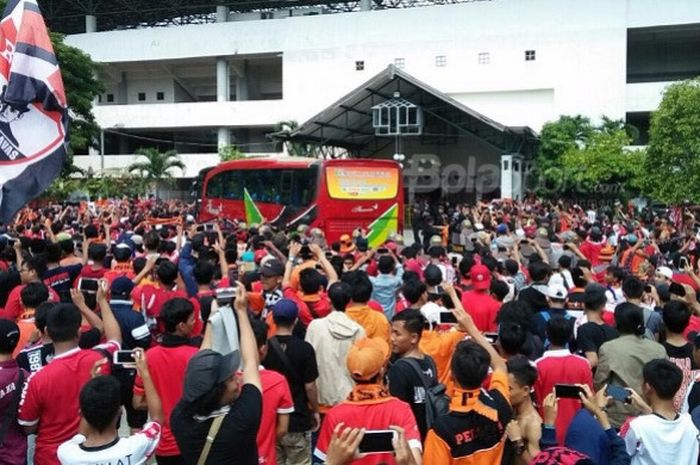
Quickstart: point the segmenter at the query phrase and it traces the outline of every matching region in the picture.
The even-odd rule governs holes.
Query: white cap
[[[558,283],[554,283],[548,286],[547,294],[549,298],[554,299],[563,300],[567,298],[568,292],[566,288],[563,284]]]
[[[657,268],[656,273],[657,274],[662,276],[670,280],[672,280],[673,276],[673,272],[670,268],[665,266],[660,266],[662,267]]]
[[[433,302],[428,302],[421,307],[420,311],[426,319],[431,326],[438,325],[440,321],[440,317],[441,307],[437,304]]]
[[[130,237],[130,238],[132,242],[136,245],[140,245],[143,244],[143,237],[139,235],[135,234]]]

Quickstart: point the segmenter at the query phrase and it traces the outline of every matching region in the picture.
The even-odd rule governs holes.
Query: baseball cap
[[[122,276],[115,278],[111,285],[111,292],[112,296],[124,296],[128,297],[131,293],[134,287],[132,280],[125,276]]]
[[[287,319],[292,320],[297,318],[299,312],[297,304],[293,301],[289,299],[281,299],[275,303],[272,309],[273,317],[279,317]]]
[[[254,252],[254,262],[260,264],[265,256],[267,256],[267,251],[263,249],[259,249]]]
[[[568,296],[568,292],[565,286],[559,282],[555,282],[548,286],[547,291],[547,296],[552,299],[563,300]]]
[[[19,341],[20,333],[18,325],[13,321],[5,319],[0,319],[0,353],[9,354],[15,350]]]
[[[479,264],[475,264],[470,270],[470,274],[472,282],[472,285],[475,290],[480,290],[489,289],[491,282],[491,274],[489,269],[485,265]]]
[[[673,278],[673,272],[670,268],[665,266],[657,267],[656,274],[664,277],[670,280]]]
[[[143,238],[142,236],[137,234],[133,234],[130,238],[134,245],[142,245],[143,243]]]
[[[347,356],[347,367],[352,377],[357,380],[364,381],[370,380],[380,372],[389,357],[390,351],[389,347],[386,341],[380,338],[365,338],[357,341],[350,349]]]
[[[499,224],[496,229],[496,233],[499,234],[506,234],[507,232],[507,225],[503,224]]]
[[[428,302],[421,307],[420,311],[430,325],[432,327],[439,324],[440,318],[441,307],[434,302]]]
[[[237,350],[225,355],[219,353],[209,349],[204,349],[196,353],[190,360],[186,369],[184,386],[183,399],[187,402],[193,402],[210,392],[218,385],[228,379],[238,370],[241,360],[240,352]]]
[[[268,277],[279,276],[283,276],[285,271],[284,266],[280,261],[276,259],[266,261],[260,268],[260,272],[262,276]]]
[[[368,242],[366,238],[359,236],[355,239],[355,243],[358,250],[362,252],[366,251],[368,248]]]

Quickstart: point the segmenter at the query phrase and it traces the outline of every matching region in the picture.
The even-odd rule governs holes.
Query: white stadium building
[[[106,89],[93,108],[104,135],[89,152],[75,157],[77,165],[97,170],[123,168],[133,161],[136,148],[176,149],[187,166],[182,178],[194,178],[201,169],[218,163],[218,147],[234,144],[245,153],[280,155],[284,145],[267,137],[281,121],[296,121],[301,126],[291,134],[292,141],[342,148],[355,156],[390,157],[397,152],[407,157],[436,155],[438,163],[480,166],[490,163],[508,170],[508,179],[491,179],[518,196],[518,188],[508,184],[527,169],[537,133],[544,123],[566,114],[623,119],[640,129],[639,145],[645,144],[650,112],[658,106],[664,87],[673,81],[700,75],[700,0],[492,0],[468,1],[383,0],[351,2],[282,0],[235,1],[160,1],[112,0],[103,3],[69,0],[39,1],[50,27],[68,34],[67,43],[81,49],[103,65],[101,76]],[[377,121],[372,119],[372,108],[399,98],[421,108],[419,134],[387,137],[378,134]]]

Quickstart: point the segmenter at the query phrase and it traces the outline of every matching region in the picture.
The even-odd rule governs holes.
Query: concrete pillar
[[[92,33],[97,32],[97,17],[93,15],[86,15],[85,18],[85,29],[86,33]]]
[[[372,0],[360,0],[360,11],[371,11],[372,7]]]
[[[226,127],[222,127],[218,128],[218,139],[217,143],[219,148],[225,147],[231,145],[230,133],[230,129]]]
[[[218,5],[216,8],[216,21],[217,23],[228,22],[230,9],[227,7],[222,5]]]
[[[511,154],[503,154],[501,157],[501,164],[500,177],[501,193],[500,197],[504,199],[514,199],[513,184],[513,166],[514,156]]]
[[[249,100],[249,87],[248,76],[249,72],[248,67],[248,60],[243,60],[239,68],[239,73],[236,80],[236,100],[238,101]]]

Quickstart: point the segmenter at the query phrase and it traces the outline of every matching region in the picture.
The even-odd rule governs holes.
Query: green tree
[[[290,156],[303,157],[317,157],[317,149],[312,145],[295,142],[291,142],[288,137],[300,127],[296,120],[280,121],[275,126],[274,133],[268,134],[268,138],[281,142],[286,148],[287,152]]]
[[[644,172],[643,186],[646,194],[656,200],[673,204],[688,200],[694,203],[700,202],[700,78],[693,79],[673,84],[666,88],[661,104],[651,117],[648,150],[648,155],[643,168]]]
[[[148,184],[152,185],[155,191],[156,197],[158,197],[158,184],[161,182],[172,182],[173,178],[172,170],[177,169],[184,171],[185,165],[174,150],[170,150],[166,152],[161,152],[157,149],[153,148],[141,148],[136,151],[136,155],[138,155],[146,160],[137,160],[128,167],[128,172],[141,176]]]
[[[220,158],[222,162],[241,159],[246,158],[246,155],[238,149],[238,147],[234,145],[228,145],[226,146],[220,147],[218,151]]]

